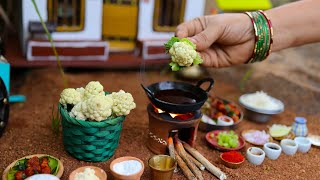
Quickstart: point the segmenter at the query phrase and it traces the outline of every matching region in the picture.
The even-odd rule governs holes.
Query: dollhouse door
[[[110,51],[130,51],[134,50],[135,46],[136,37],[137,31],[137,22],[138,8],[138,4],[137,0],[104,0],[103,9],[103,22],[102,33],[103,39],[108,41],[110,45]]]

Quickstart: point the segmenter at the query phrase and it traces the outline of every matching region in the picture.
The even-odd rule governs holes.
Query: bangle
[[[252,22],[254,27],[255,37],[255,41],[254,50],[251,57],[247,63],[251,63],[260,62],[266,59],[270,53],[271,51],[271,46],[273,42],[272,38],[273,34],[272,26],[271,22],[264,12],[260,10],[261,11],[249,12],[245,12],[250,18]]]

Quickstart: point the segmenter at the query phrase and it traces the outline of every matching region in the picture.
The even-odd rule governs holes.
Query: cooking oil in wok
[[[169,90],[161,90],[155,93],[155,98],[156,98],[162,101],[175,104],[192,104],[197,103],[197,99],[198,99],[196,95],[192,93],[177,89],[173,89]]]

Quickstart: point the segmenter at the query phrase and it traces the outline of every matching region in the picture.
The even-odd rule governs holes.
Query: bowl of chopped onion
[[[245,114],[246,118],[252,121],[258,122],[260,123],[264,123],[270,120],[272,116],[273,115],[278,114],[284,111],[284,104],[279,100],[275,98],[270,96],[266,93],[262,91],[258,91],[255,93],[241,95],[239,99],[239,103],[245,108]]]

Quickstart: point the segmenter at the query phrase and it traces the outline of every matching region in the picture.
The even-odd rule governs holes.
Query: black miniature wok
[[[141,84],[147,95],[152,104],[158,108],[166,112],[177,113],[182,114],[196,111],[200,109],[206,101],[208,97],[208,93],[212,88],[214,84],[214,80],[211,78],[205,78],[198,81],[196,85],[193,85],[188,83],[182,82],[166,81],[152,84],[147,87]],[[208,82],[210,83],[208,87],[205,91],[200,87],[202,84]]]

